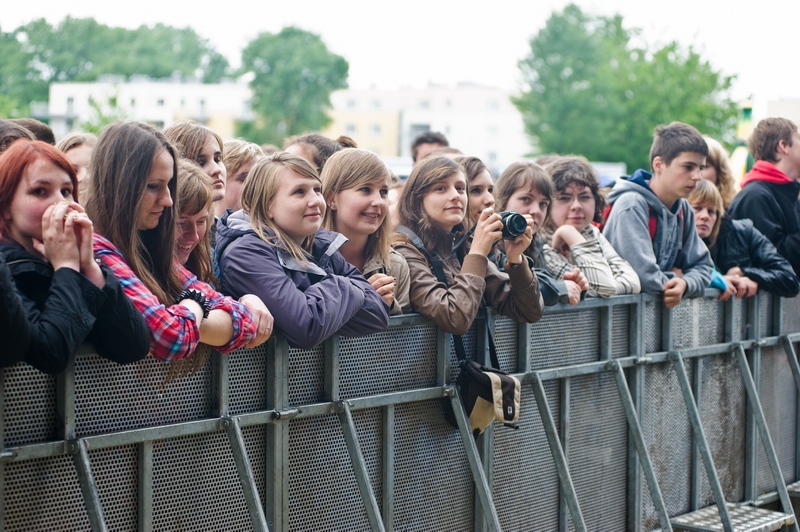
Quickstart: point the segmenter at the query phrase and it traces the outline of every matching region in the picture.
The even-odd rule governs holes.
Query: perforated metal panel
[[[761,348],[761,373],[759,394],[763,409],[785,482],[789,483],[795,480],[795,449],[796,443],[797,393],[790,367],[782,346]],[[758,465],[758,490],[762,492],[775,489],[775,483],[759,438]]]
[[[768,336],[772,334],[774,318],[773,313],[773,302],[774,296],[768,292],[764,291],[759,291],[758,295],[760,306],[760,311],[759,322],[761,334],[763,336]]]
[[[483,331],[484,326],[473,323],[472,327],[462,336],[465,351],[467,356],[475,359],[476,353],[477,331]],[[452,383],[456,382],[460,369],[459,363],[455,349],[453,336],[448,339],[448,351],[449,373],[448,382]],[[481,361],[481,358],[476,359]]]
[[[97,485],[106,522],[109,530],[136,530],[138,521],[137,478],[137,448],[133,446],[121,447],[88,451],[93,475]]]
[[[227,355],[229,362],[229,377],[228,381],[229,393],[229,414],[234,415],[241,413],[266,409],[267,357],[266,343],[253,349],[241,349]]]
[[[745,339],[751,336],[750,333],[747,320],[747,311],[746,300],[733,300],[733,308],[734,322],[732,340],[736,341]]]
[[[227,435],[221,432],[158,441],[153,443],[153,530],[206,530],[215,528],[229,530],[252,530],[251,524]]]
[[[518,328],[522,325],[510,318],[498,315],[495,319],[495,325],[494,340],[500,365],[500,369],[511,373],[521,371],[518,367]]]
[[[675,371],[671,364],[645,365],[645,395],[642,427],[655,472],[669,516],[684,514],[690,509],[691,479],[690,462],[692,450],[691,430],[685,405]],[[649,490],[645,482],[643,502],[643,528],[648,530],[658,527],[659,523]],[[687,364],[687,371],[691,383],[693,373],[691,366]]]
[[[501,525],[504,530],[558,530],[560,486],[557,471],[547,441],[531,387],[523,385],[519,430],[512,430],[495,423],[494,428],[494,445],[492,479],[493,496]],[[557,426],[560,422],[559,381],[546,381],[544,386],[550,408]]]
[[[630,338],[631,330],[634,326],[634,316],[632,307],[628,305],[620,305],[612,308],[612,356],[616,358],[630,355]]]
[[[698,298],[696,303],[698,322],[698,343],[695,345],[709,345],[724,342],[724,303],[711,298]]]
[[[645,338],[645,352],[650,353],[661,351],[662,339],[661,324],[663,304],[659,301],[646,301],[644,313],[645,318],[644,329],[646,331]]]
[[[783,308],[782,325],[782,332],[785,333],[800,331],[800,296],[789,299],[784,298],[782,301]]]
[[[570,398],[569,467],[585,522],[589,530],[624,530],[626,526],[627,442],[627,423],[613,375],[608,373],[571,378]]]
[[[294,405],[310,404],[323,401],[324,395],[323,374],[324,368],[323,345],[321,344],[310,350],[301,350],[293,348],[289,350],[289,404]]]
[[[28,531],[32,530],[55,531],[89,530],[90,526],[78,482],[76,471],[71,456],[61,456],[53,458],[44,458],[21,462],[4,464],[5,478],[5,511],[4,515],[6,531]]]
[[[396,412],[395,497],[395,509],[394,530],[471,530],[473,526],[473,483],[459,433],[444,421],[441,401],[427,401],[398,406]]]
[[[385,332],[357,338],[342,338],[340,344],[340,393],[343,398],[434,386],[436,382],[436,327],[432,324],[423,326],[395,329]]]
[[[696,307],[697,299],[685,299],[677,306],[672,309],[672,322],[671,327],[673,347],[675,349],[687,348],[696,345],[697,331],[699,318]]]
[[[290,422],[289,441],[289,521],[291,530],[370,530],[364,504],[359,493],[351,460],[347,451],[338,416],[330,415],[316,418],[294,420]],[[373,467],[371,474],[375,486],[375,464],[377,460],[374,442],[364,442],[363,452]],[[373,429],[378,432],[379,416],[373,413]]]
[[[541,320],[532,326],[531,351],[531,363],[534,370],[545,369],[570,364],[595,361],[599,359],[599,326],[600,314],[598,308],[591,308],[564,313],[545,314]]]
[[[699,364],[702,378],[699,399],[699,408],[705,434],[726,500],[730,502],[741,502],[744,497],[745,451],[746,424],[745,419],[746,392],[736,360],[733,355],[720,355],[712,357],[704,357],[694,363]],[[714,498],[706,476],[703,471],[700,495],[701,507],[713,504]]]
[[[80,436],[201,419],[210,415],[211,403],[211,365],[210,361],[195,374],[166,383],[169,365],[150,357],[133,364],[121,365],[93,355],[78,355],[75,361],[75,388],[76,434]]]
[[[57,436],[55,421],[55,378],[45,374],[23,362],[7,368],[0,368],[3,373],[4,385],[3,433],[4,446],[8,447],[36,442],[55,440]]]

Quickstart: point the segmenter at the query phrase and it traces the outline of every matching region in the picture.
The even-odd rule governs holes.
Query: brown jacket
[[[509,274],[502,273],[486,257],[478,255],[466,255],[462,265],[454,255],[442,263],[448,285],[438,282],[425,257],[412,243],[396,242],[393,247],[406,258],[410,275],[410,299],[412,310],[425,316],[446,332],[453,334],[464,334],[472,324],[482,303],[492,307],[501,314],[521,322],[536,323],[543,315],[543,303],[537,280],[527,265],[510,270]]]

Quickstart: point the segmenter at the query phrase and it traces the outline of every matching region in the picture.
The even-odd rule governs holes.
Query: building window
[[[160,107],[164,107],[165,104],[165,100],[163,98],[159,98],[157,101],[157,106]]]
[[[381,108],[381,101],[379,100],[374,100],[372,103],[372,105],[373,109],[378,110]]]
[[[350,123],[346,125],[346,133],[349,137],[350,136],[356,135],[357,132],[357,128],[355,124]]]
[[[72,115],[74,112],[74,98],[72,97],[68,97],[67,100],[67,115]]]
[[[381,128],[380,124],[374,124],[370,126],[370,135],[374,137],[376,137],[380,136],[381,132]]]
[[[356,107],[356,101],[351,99],[347,101],[347,108],[350,109],[355,109]]]
[[[489,109],[493,111],[497,111],[499,108],[499,103],[495,100],[491,100],[489,103]]]
[[[496,152],[488,152],[487,157],[487,161],[490,163],[495,163],[497,160],[497,156]]]
[[[430,102],[427,100],[421,100],[419,103],[419,108],[422,109],[429,109],[430,107]]]
[[[130,106],[135,108],[136,102],[135,98],[131,98],[130,102]]]

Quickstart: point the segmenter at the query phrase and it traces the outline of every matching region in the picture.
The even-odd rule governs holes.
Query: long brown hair
[[[361,187],[379,179],[386,179],[387,187],[391,181],[391,173],[383,161],[375,154],[369,151],[355,148],[347,148],[333,154],[328,160],[323,169],[321,177],[323,195],[327,204],[330,205],[335,195],[341,191]],[[392,233],[391,222],[388,213],[388,198],[384,210],[385,217],[377,230],[368,236],[364,253],[365,263],[374,258],[378,258],[388,264]],[[336,231],[336,211],[328,207],[323,220],[323,227],[329,230]]]
[[[95,231],[111,241],[120,251],[133,272],[158,299],[162,304],[170,305],[182,289],[178,271],[174,266],[175,232],[175,214],[178,210],[176,194],[177,182],[177,165],[175,148],[160,131],[146,124],[135,122],[119,122],[106,127],[101,134],[93,152],[89,168],[89,175],[84,183],[88,185],[88,198],[84,206],[94,225]],[[168,184],[170,195],[175,201],[172,206],[164,209],[157,225],[154,229],[139,231],[136,224],[146,187],[155,159],[165,149],[173,159],[173,177]]]
[[[452,251],[453,236],[468,231],[470,223],[466,216],[468,204],[466,198],[464,206],[465,216],[462,222],[453,228],[452,234],[444,232],[438,225],[433,222],[423,208],[423,199],[430,189],[435,185],[457,173],[464,175],[464,169],[460,164],[447,157],[429,157],[421,160],[413,169],[408,178],[398,202],[398,216],[400,224],[410,229],[419,236],[428,250],[434,252],[443,257],[449,255]],[[396,233],[395,240],[404,241],[407,237]]]

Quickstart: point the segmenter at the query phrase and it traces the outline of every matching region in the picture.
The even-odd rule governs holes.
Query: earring
[[[336,207],[335,202],[332,202],[330,206],[331,210],[336,210]]]

